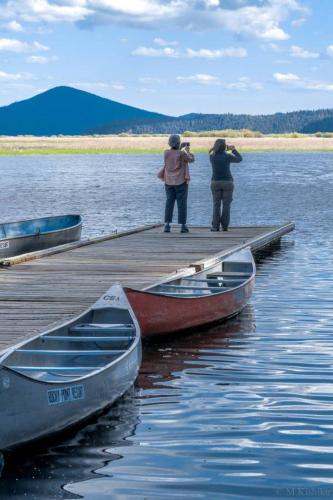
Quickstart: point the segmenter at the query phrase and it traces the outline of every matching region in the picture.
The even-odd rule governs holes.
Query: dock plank
[[[28,337],[45,330],[80,313],[89,306],[114,283],[119,281],[125,285],[142,289],[177,271],[192,265],[200,265],[208,259],[214,259],[214,255],[220,255],[249,244],[256,250],[294,229],[291,223],[279,226],[239,226],[231,228],[228,232],[212,233],[207,226],[191,226],[189,234],[180,234],[178,229],[173,229],[170,234],[163,233],[160,225],[155,225],[108,236],[74,244],[65,245],[61,248],[28,254],[19,258],[8,259],[9,267],[0,267],[0,351]]]

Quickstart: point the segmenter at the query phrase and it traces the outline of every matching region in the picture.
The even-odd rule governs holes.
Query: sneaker
[[[211,231],[214,232],[218,232],[221,230],[218,228],[213,227],[209,230]]]
[[[188,228],[184,223],[181,227],[181,231],[179,232],[184,233],[189,233],[189,229]]]
[[[223,231],[228,231],[228,228],[223,228]]]
[[[164,232],[166,233],[170,233],[171,229],[170,230],[170,226],[169,224],[165,224],[164,228]]]

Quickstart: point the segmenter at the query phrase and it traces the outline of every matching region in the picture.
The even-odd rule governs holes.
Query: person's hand
[[[235,146],[233,145],[229,145],[228,144],[227,149],[231,151],[235,149]]]
[[[185,148],[184,148],[187,153],[190,153],[190,146],[185,146]]]

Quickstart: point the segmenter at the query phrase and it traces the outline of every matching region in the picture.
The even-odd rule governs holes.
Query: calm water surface
[[[137,385],[103,416],[63,439],[25,452],[5,463],[0,482],[0,498],[59,499],[83,498],[88,500],[134,498],[163,498],[215,499],[318,497],[333,498],[333,293],[332,231],[333,227],[333,154],[263,153],[246,155],[242,165],[234,167],[236,187],[232,216],[233,224],[259,224],[295,220],[298,229],[272,252],[259,255],[256,290],[250,304],[236,319],[211,329],[145,346],[143,363]],[[1,157],[1,220],[8,220],[56,213],[81,212],[85,220],[85,235],[93,235],[155,221],[161,218],[164,198],[163,187],[154,176],[161,164],[160,156],[116,156],[38,157]],[[205,155],[198,155],[193,171],[190,198],[190,222],[205,224],[210,222],[209,169]]]

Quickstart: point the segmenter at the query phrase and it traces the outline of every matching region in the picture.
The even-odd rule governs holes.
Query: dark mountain
[[[170,118],[164,115],[150,112],[123,104],[83,91],[63,86],[54,88],[28,99],[0,108],[0,135],[34,135],[38,136],[45,135],[80,135],[99,126],[104,123],[110,124],[114,121],[128,122],[135,120],[139,122],[145,121],[164,120]]]
[[[0,135],[81,135],[95,133],[101,134],[126,132],[131,133],[182,133],[187,130],[196,132],[213,130],[238,129],[248,129],[266,134],[279,133],[300,132],[309,133],[333,131],[333,109],[311,110],[267,115],[225,114],[204,114],[192,113],[177,117],[173,117],[151,112],[106,99],[87,92],[63,86],[54,88],[29,99],[0,108]]]
[[[278,113],[269,115],[223,114],[197,114],[193,113],[175,118],[160,121],[152,120],[142,123],[130,122],[126,128],[124,123],[120,124],[115,122],[106,126],[101,126],[97,129],[99,133],[116,133],[120,132],[145,133],[182,133],[185,131],[203,131],[232,129],[236,130],[243,129],[247,129],[260,132],[264,134],[299,132],[309,133],[333,131],[333,109],[300,111],[285,113]]]

